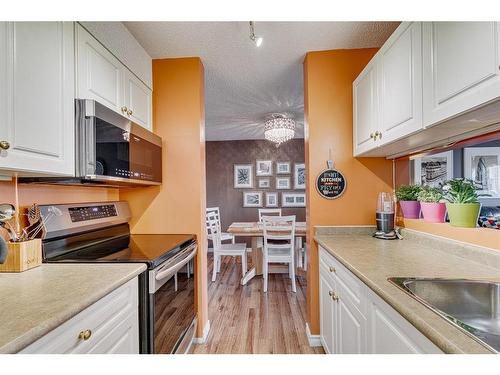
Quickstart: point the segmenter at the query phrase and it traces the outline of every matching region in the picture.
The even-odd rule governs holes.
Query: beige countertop
[[[0,353],[14,353],[19,351],[80,312],[121,285],[135,277],[146,269],[146,264],[132,263],[108,264],[44,264],[31,270],[21,273],[0,273]]]
[[[489,350],[444,319],[386,280],[390,277],[432,277],[490,279],[500,281],[500,252],[467,245],[422,234],[412,231],[403,231],[404,239],[388,241],[371,238],[372,228],[337,228],[317,227],[315,240],[338,260],[442,350],[447,353],[491,353]]]

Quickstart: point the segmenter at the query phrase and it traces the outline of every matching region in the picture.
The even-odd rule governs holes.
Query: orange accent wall
[[[203,330],[208,319],[207,284],[207,254],[204,222],[206,203],[204,95],[204,69],[200,58],[153,59],[153,108],[154,132],[163,138],[163,181],[162,186],[136,189],[120,190],[120,199],[129,201],[132,213],[131,229],[133,233],[152,234],[185,233],[196,234],[199,244],[199,251],[195,264],[196,286],[195,291],[198,316],[198,336],[202,336]]]
[[[308,263],[307,298],[308,324],[312,334],[319,334],[319,283],[318,248],[313,238],[315,225],[360,225],[375,224],[375,209],[377,196],[380,191],[392,192],[392,162],[381,158],[353,158],[352,117],[352,83],[378,49],[355,49],[314,52],[307,53],[304,63],[305,117],[305,155],[308,180],[306,193],[307,201],[308,246],[309,250]],[[329,149],[334,163],[334,167],[343,173],[347,180],[347,187],[344,195],[335,200],[327,200],[320,197],[315,188],[315,180],[318,174],[326,168],[326,161],[329,156]]]
[[[19,205],[22,211],[27,207],[34,203],[41,204],[54,204],[109,201],[119,200],[119,194],[117,189],[69,186],[39,185],[31,184],[18,184]],[[0,182],[0,199],[1,203],[8,203],[15,204],[15,186],[14,182]],[[6,233],[4,229],[0,229],[0,233],[6,238]],[[23,221],[21,217],[20,221]]]

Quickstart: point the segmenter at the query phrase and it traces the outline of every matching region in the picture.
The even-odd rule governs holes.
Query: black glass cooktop
[[[44,262],[52,263],[57,262],[86,262],[90,263],[99,262],[124,262],[147,263],[149,268],[154,268],[176,254],[194,241],[194,235],[186,234],[129,234],[128,224],[118,226],[67,237],[57,238],[43,243]]]

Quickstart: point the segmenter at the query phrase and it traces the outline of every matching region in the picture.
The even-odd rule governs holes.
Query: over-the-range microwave
[[[94,100],[82,99],[75,99],[75,177],[71,178],[65,177],[22,178],[23,182],[35,182],[65,184],[85,184],[109,186],[130,186],[159,185],[162,181],[162,138]]]

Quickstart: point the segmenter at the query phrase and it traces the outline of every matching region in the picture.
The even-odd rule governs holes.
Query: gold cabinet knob
[[[133,113],[134,112],[130,109],[128,109],[127,113],[130,117]]]
[[[337,301],[338,301],[339,297],[334,291],[329,291],[329,294],[332,299],[332,300]]]
[[[376,140],[378,136],[379,139],[381,139],[382,133],[380,131],[376,131],[374,135],[374,139]]]
[[[129,109],[125,106],[122,106],[121,109],[122,113],[126,114],[128,110]]]
[[[329,269],[330,272],[335,273],[336,273],[336,269],[332,266],[330,266]]]
[[[92,331],[88,329],[87,330],[81,331],[78,336],[78,339],[86,341],[89,340],[92,334]]]
[[[374,133],[370,133],[370,138],[375,140],[375,136]]]
[[[4,150],[8,150],[10,147],[10,143],[7,141],[0,141],[0,149]]]

